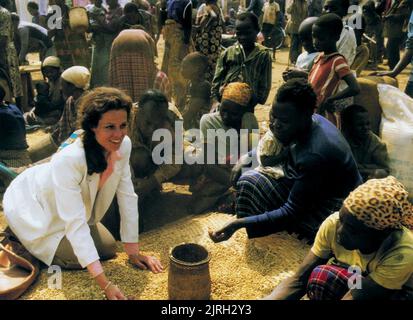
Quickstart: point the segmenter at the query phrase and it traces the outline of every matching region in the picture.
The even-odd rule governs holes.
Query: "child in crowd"
[[[211,100],[210,102],[211,85],[205,78],[208,68],[208,58],[204,55],[198,52],[194,52],[187,55],[182,62],[181,69],[182,76],[189,81],[187,89],[187,97],[185,107],[182,114],[184,121],[184,129],[199,128],[199,123],[202,115],[209,112]]]
[[[317,95],[317,101],[318,113],[326,116],[334,125],[339,126],[340,120],[340,116],[338,107],[340,100],[357,95],[360,89],[356,79],[343,55],[338,52],[336,44],[340,37],[343,27],[342,21],[338,15],[331,13],[320,16],[312,27],[312,34],[315,50],[321,52],[314,61],[313,65],[309,73],[300,70],[296,70],[290,74],[290,78],[301,77],[307,77]],[[342,80],[347,84],[347,88],[338,92],[339,81]]]
[[[389,165],[389,160],[386,145],[383,141],[370,130],[370,124],[368,112],[364,107],[356,104],[353,104],[344,109],[341,114],[342,126],[342,131],[350,146],[358,166],[359,171],[364,181],[374,178],[379,179],[388,176],[390,172]]]
[[[288,81],[289,79],[293,78],[295,70],[299,70],[309,72],[313,65],[315,58],[320,54],[315,49],[313,44],[312,33],[312,28],[315,22],[317,21],[318,17],[309,17],[304,20],[300,25],[299,30],[299,36],[305,51],[301,53],[298,57],[294,68],[288,69],[284,72],[282,76],[284,81]]]

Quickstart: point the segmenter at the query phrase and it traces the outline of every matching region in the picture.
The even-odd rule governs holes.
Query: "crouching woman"
[[[412,299],[413,269],[413,215],[412,206],[408,199],[408,194],[401,183],[394,177],[390,176],[384,179],[372,179],[355,189],[346,199],[340,211],[329,216],[322,224],[318,232],[313,246],[296,273],[291,277],[285,280],[266,298],[279,300],[284,299],[300,299],[305,293],[310,299],[321,300],[402,299]]]
[[[120,232],[125,251],[129,256],[129,261],[141,269],[149,269],[156,273],[162,271],[161,263],[154,258],[140,254],[138,240],[138,217],[137,196],[134,192],[129,165],[129,158],[131,150],[131,142],[127,135],[127,125],[132,99],[116,88],[98,88],[84,95],[79,104],[80,111],[79,123],[82,130],[77,137],[72,134],[74,140],[54,155],[50,162],[27,169],[10,184],[4,196],[4,211],[9,228],[31,254],[48,265],[57,265],[69,269],[79,269],[87,267],[90,274],[105,293],[108,299],[126,299],[120,289],[106,278],[100,260],[113,258],[116,253],[116,241],[110,233],[100,222],[116,194],[119,205],[120,217]]]

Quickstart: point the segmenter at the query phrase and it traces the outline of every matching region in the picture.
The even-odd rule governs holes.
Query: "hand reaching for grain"
[[[216,231],[210,230],[208,232],[210,239],[216,243],[220,242],[225,241],[231,238],[234,233],[240,228],[238,225],[237,220],[236,220],[229,223],[222,228]]]

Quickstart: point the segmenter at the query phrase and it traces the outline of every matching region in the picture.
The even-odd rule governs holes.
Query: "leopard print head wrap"
[[[345,199],[344,204],[345,208],[354,216],[361,221],[367,226],[379,230],[383,230],[388,228],[395,229],[400,229],[404,226],[412,230],[413,228],[413,207],[408,198],[408,193],[402,184],[394,176],[388,176],[387,178],[381,179],[372,179],[357,188]]]

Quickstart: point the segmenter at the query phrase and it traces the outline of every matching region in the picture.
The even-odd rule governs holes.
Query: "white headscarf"
[[[88,69],[82,66],[73,66],[64,71],[61,76],[62,79],[72,84],[76,87],[80,89],[86,90],[89,88],[91,75]]]

